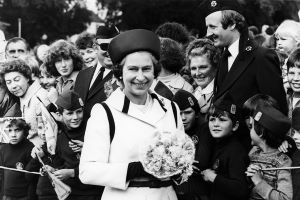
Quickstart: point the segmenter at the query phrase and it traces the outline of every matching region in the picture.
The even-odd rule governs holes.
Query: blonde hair
[[[294,38],[297,42],[298,43],[300,43],[300,23],[293,20],[284,20],[279,26],[275,32],[275,37],[277,37],[281,35],[288,35]]]

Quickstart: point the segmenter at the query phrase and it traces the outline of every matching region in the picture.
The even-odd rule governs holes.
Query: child
[[[232,103],[231,97],[227,94],[223,99],[216,102],[214,104],[210,109],[208,113],[208,118],[209,130],[215,141],[215,145],[213,151],[210,168],[203,171],[201,173],[205,181],[211,182],[210,199],[213,200],[238,200],[247,199],[248,192],[248,188],[245,173],[245,171],[248,165],[249,161],[245,148],[240,144],[234,132],[239,128],[239,121],[237,121],[239,112],[236,105]]]
[[[276,51],[277,51],[288,56],[297,48],[300,41],[300,23],[293,20],[284,20],[279,26],[274,34],[276,43]],[[286,89],[290,87],[287,83],[287,67],[284,63],[284,65],[282,65],[282,72],[284,85]]]
[[[81,183],[78,177],[78,171],[80,155],[83,144],[84,132],[84,127],[82,126],[83,114],[83,101],[79,98],[78,94],[72,91],[68,91],[61,94],[58,98],[56,102],[57,108],[58,106],[57,114],[60,120],[59,128],[59,132],[57,140],[55,155],[52,157],[52,161],[46,161],[50,166],[48,168],[54,171],[54,175],[61,180],[71,187],[72,191],[68,199],[76,200],[81,199],[85,199],[90,200],[96,199],[100,197],[102,192],[101,187],[97,186],[87,185]],[[35,148],[33,155],[36,153],[42,157],[44,156],[46,152],[41,150],[41,148]],[[44,189],[38,184],[38,190],[42,191]]]
[[[254,185],[249,199],[258,199],[273,200],[286,199],[291,200],[293,194],[291,174],[289,170],[276,170],[264,171],[261,169],[272,168],[290,167],[292,163],[290,158],[286,155],[278,150],[279,147],[286,137],[286,135],[290,128],[290,122],[288,118],[272,106],[264,105],[258,105],[254,113],[250,119],[249,127],[253,148],[249,154],[250,160],[250,164],[246,172],[247,176],[250,177]]]
[[[31,151],[34,146],[30,141],[26,139],[28,135],[30,127],[23,119],[13,119],[9,124],[6,129],[10,140],[8,144],[2,144],[0,151],[0,165],[7,167],[21,169],[27,169],[28,165],[30,165],[31,157]],[[3,199],[8,200],[24,200],[29,199],[29,184],[28,180],[25,177],[25,173],[18,172],[9,170],[4,170],[3,181]]]
[[[297,48],[296,50],[292,52],[288,59],[287,64],[288,80],[290,87],[291,90],[289,91],[288,92],[287,96],[289,108],[289,118],[291,118],[292,111],[297,107],[300,107],[300,48]]]
[[[196,148],[196,160],[199,161],[199,165],[196,166],[201,169],[206,169],[209,165],[209,159],[211,155],[212,145],[213,139],[207,130],[207,126],[202,124],[201,123],[200,112],[200,108],[197,100],[192,93],[190,93],[184,90],[178,90],[173,97],[173,101],[176,102],[180,109],[180,114],[184,125],[185,131],[192,139],[194,141]],[[194,173],[187,182],[175,187],[176,193],[179,200],[194,200],[199,199],[203,200],[208,199],[208,185],[203,181],[202,177]]]
[[[50,74],[47,70],[45,65],[43,63],[40,67],[40,83],[42,87],[48,91],[48,96],[49,100],[53,103],[55,102],[58,96],[58,91],[56,90],[57,78],[56,76]]]

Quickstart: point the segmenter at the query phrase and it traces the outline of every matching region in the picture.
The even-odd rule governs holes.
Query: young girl
[[[51,44],[50,48],[47,53],[44,63],[47,69],[51,75],[56,76],[61,76],[57,80],[57,84],[56,88],[57,88],[59,95],[64,91],[69,90],[73,90],[74,84],[79,71],[83,68],[84,64],[82,58],[79,53],[75,46],[68,42],[64,40],[59,40]]]
[[[239,128],[239,121],[237,121],[237,117],[238,111],[236,105],[231,103],[230,99],[223,99],[223,100],[216,102],[210,109],[208,114],[209,128],[211,134],[215,141],[215,144],[211,161],[211,168],[205,170],[201,172],[204,180],[211,183],[210,198],[212,200],[238,200],[247,199],[248,192],[248,188],[245,173],[249,160],[244,147],[239,142],[234,132]]]
[[[290,167],[292,163],[290,158],[286,155],[278,150],[278,148],[284,140],[286,135],[290,128],[290,122],[288,118],[272,106],[263,105],[259,105],[250,119],[249,127],[253,148],[249,154],[250,160],[250,164],[246,172],[247,176],[250,177],[254,185],[249,199],[280,200],[282,199],[291,200],[293,195],[291,172],[288,170],[264,170],[270,168],[275,168]]]

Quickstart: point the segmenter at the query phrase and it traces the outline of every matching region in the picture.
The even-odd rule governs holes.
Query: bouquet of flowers
[[[193,171],[192,165],[194,161],[195,153],[195,146],[191,138],[183,132],[177,131],[176,133],[166,132],[157,132],[156,136],[153,139],[142,151],[140,160],[146,172],[160,179],[168,178],[175,175],[180,175],[181,179],[180,184],[188,180],[188,177],[192,175]]]

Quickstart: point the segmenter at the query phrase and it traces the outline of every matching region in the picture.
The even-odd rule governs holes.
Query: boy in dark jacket
[[[210,168],[203,171],[201,173],[205,181],[210,182],[210,200],[247,200],[249,192],[245,174],[245,172],[249,163],[249,159],[247,153],[235,134],[239,126],[238,116],[240,111],[232,99],[230,95],[224,95],[226,96],[219,100],[210,108],[208,115],[209,130],[215,142],[211,159]]]
[[[30,154],[32,149],[34,146],[30,141],[26,139],[30,130],[30,126],[22,119],[12,119],[6,129],[8,133],[10,141],[6,144],[2,144],[0,148],[0,165],[11,168],[22,169],[27,169],[28,165],[30,165],[31,158]],[[25,177],[25,173],[8,170],[4,170],[3,177],[3,200],[25,200],[29,199],[29,182]]]
[[[184,126],[186,134],[190,136],[194,142],[196,149],[196,159],[199,163],[198,162],[197,166],[201,170],[205,169],[209,167],[209,158],[210,160],[213,144],[213,139],[210,134],[208,130],[207,123],[201,125],[199,117],[200,115],[200,108],[197,100],[194,95],[184,90],[178,90],[173,97],[173,101],[176,102],[180,109],[181,116]],[[179,200],[204,200],[208,199],[208,185],[202,178],[202,177],[194,173],[187,182],[175,187],[177,196]]]
[[[58,98],[56,102],[57,108],[58,106],[57,113],[58,117],[61,123],[59,125],[59,132],[57,140],[55,155],[51,157],[53,158],[48,162],[51,166],[47,167],[52,170],[55,176],[66,184],[70,186],[72,191],[68,199],[77,200],[97,200],[101,198],[102,190],[99,186],[86,185],[80,182],[78,175],[78,171],[80,155],[83,144],[84,134],[84,127],[82,126],[83,114],[83,103],[78,94],[72,91],[68,91],[61,94]],[[44,152],[39,148],[35,148],[36,153],[43,158]]]

